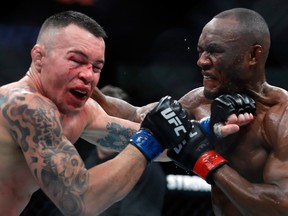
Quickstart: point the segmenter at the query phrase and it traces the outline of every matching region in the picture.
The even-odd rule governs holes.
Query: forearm
[[[111,97],[103,94],[98,88],[95,88],[91,97],[93,99],[99,103],[101,107],[105,110],[105,112],[112,116],[125,119],[136,122],[140,123],[143,119],[148,111],[149,111],[158,103],[156,102],[145,105],[141,107],[135,106],[121,99],[115,97]]]
[[[116,98],[108,96],[107,97],[106,95],[105,100],[99,102],[97,101],[107,114],[113,116],[117,117],[140,123],[148,112],[152,109],[154,108],[157,103],[158,102],[150,103],[141,107],[131,105],[131,104],[123,100]]]
[[[105,111],[107,114],[113,116],[129,120],[133,121],[133,120],[137,118],[136,113],[137,115],[137,107],[133,106],[125,101],[120,99],[108,96],[106,96],[105,99],[101,100],[96,100]]]
[[[125,149],[114,158],[89,170],[90,175],[89,182],[89,187],[85,196],[85,201],[86,211],[93,213],[92,215],[98,214],[110,206],[114,203],[124,198],[132,189],[138,181],[147,165],[147,161],[142,153],[135,147],[129,144]]]
[[[217,187],[222,191],[238,210],[241,214],[246,216],[253,215],[269,216],[274,215],[287,215],[288,210],[287,195],[287,187],[280,187],[279,185],[271,184],[253,184],[245,179],[241,176],[233,169],[227,165],[224,165],[213,173],[213,179]]]
[[[96,87],[93,91],[91,98],[98,102],[99,103],[101,107],[105,110],[105,112],[112,116],[127,119],[132,121],[137,118],[136,116],[137,112],[136,114],[137,107],[136,107],[121,99],[114,97],[112,97],[105,95]]]

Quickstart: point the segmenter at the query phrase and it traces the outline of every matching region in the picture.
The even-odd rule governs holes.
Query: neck
[[[40,74],[34,71],[36,70],[34,70],[30,67],[25,77],[28,79],[29,85],[33,86],[37,92],[38,92],[43,95],[45,95],[45,93],[42,86],[39,75]]]

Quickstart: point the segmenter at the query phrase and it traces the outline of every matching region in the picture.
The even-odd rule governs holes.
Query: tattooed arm
[[[84,164],[73,144],[64,136],[63,121],[56,106],[47,99],[37,94],[27,93],[26,95],[16,96],[11,99],[7,102],[2,111],[4,117],[9,125],[9,129],[13,137],[18,143],[22,150],[27,163],[38,184],[47,195],[65,215],[96,215],[126,195],[137,182],[146,166],[146,160],[142,154],[132,145],[127,146],[117,157],[107,162],[89,169],[89,171],[85,169]],[[80,120],[85,121],[85,119]]]
[[[98,103],[92,100],[88,100],[86,104],[86,109],[88,110],[89,116],[90,121],[89,121],[87,126],[81,135],[81,139],[82,138],[93,144],[108,148],[119,152],[123,150],[127,145],[131,136],[140,128],[140,124],[123,119],[115,117],[108,115]]]

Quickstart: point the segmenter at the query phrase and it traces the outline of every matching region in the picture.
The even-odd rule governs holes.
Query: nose
[[[206,66],[211,64],[211,61],[209,57],[209,56],[210,55],[205,52],[202,53],[201,54],[200,52],[199,57],[197,61],[197,65],[202,68]]]
[[[88,64],[90,65],[86,65],[82,67],[80,72],[79,74],[79,78],[86,84],[91,82],[95,79],[94,74],[96,73],[94,73],[92,64]]]

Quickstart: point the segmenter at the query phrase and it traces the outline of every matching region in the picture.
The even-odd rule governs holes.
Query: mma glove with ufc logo
[[[131,137],[130,142],[138,148],[144,155],[149,162],[157,157],[161,153],[166,149],[171,149],[180,143],[186,140],[191,130],[191,123],[188,119],[188,115],[181,105],[178,101],[174,100],[169,96],[164,96],[159,102],[150,112],[148,112],[141,124],[140,130]]]

